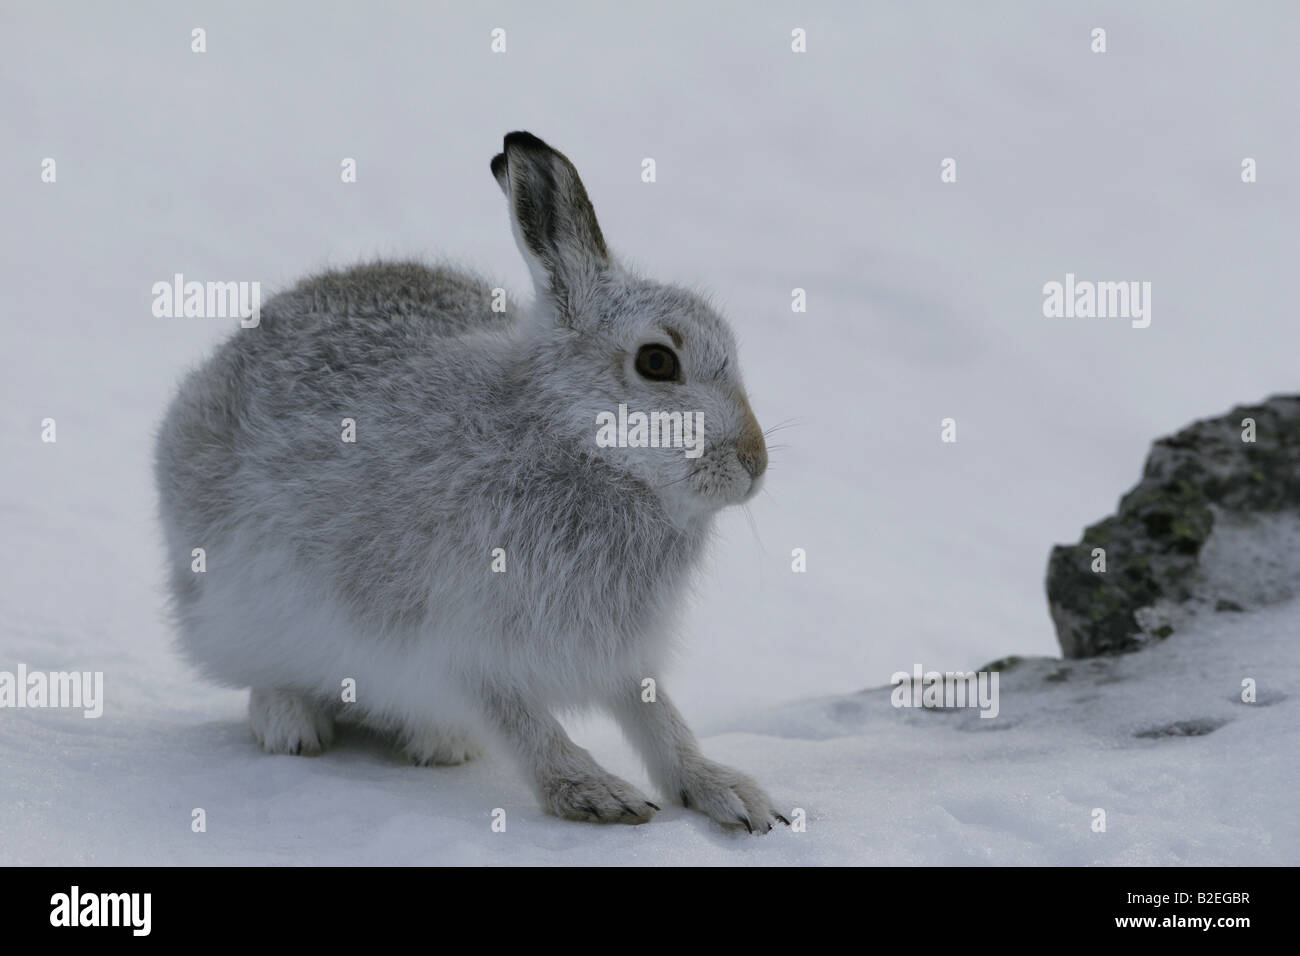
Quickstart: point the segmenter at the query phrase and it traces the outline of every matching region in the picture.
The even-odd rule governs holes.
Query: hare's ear
[[[562,314],[568,313],[576,298],[610,266],[610,258],[592,205],[575,167],[565,156],[528,132],[511,132],[505,137],[503,152],[492,159],[491,169],[510,205],[514,235],[533,276],[539,295],[548,296]]]

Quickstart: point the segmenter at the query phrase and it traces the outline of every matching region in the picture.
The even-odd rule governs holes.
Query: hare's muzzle
[[[758,422],[752,411],[746,398],[742,397],[743,418],[740,435],[737,441],[737,455],[740,462],[752,479],[756,482],[766,470],[768,460],[767,451],[763,434]]]

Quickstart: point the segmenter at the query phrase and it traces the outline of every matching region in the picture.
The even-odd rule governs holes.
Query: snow
[[[1295,864],[1300,846],[1294,691],[1300,672],[1293,646],[1300,604],[1292,603],[1247,614],[1222,613],[1136,656],[1080,662],[1035,658],[1000,674],[1000,715],[986,720],[975,711],[904,710],[891,707],[889,688],[792,703],[730,720],[705,742],[710,755],[757,773],[789,812],[804,808],[808,827],[801,834],[781,828],[762,839],[725,833],[699,815],[668,805],[648,826],[606,827],[561,822],[543,815],[519,777],[497,755],[456,768],[413,768],[400,761],[382,739],[353,730],[321,758],[267,757],[253,747],[241,715],[242,696],[182,685],[162,694],[117,688],[118,711],[95,721],[67,711],[10,710],[1,725],[6,758],[0,782],[5,863],[484,864],[860,864]],[[639,780],[635,764],[610,733],[584,737],[610,768]],[[192,808],[205,809],[207,833],[189,832]],[[1257,681],[1257,702],[1241,702],[1243,678]],[[506,832],[492,832],[492,811],[506,810]],[[1091,829],[1097,808],[1106,811],[1106,832]]]
[[[1001,656],[1057,653],[1041,584],[1049,547],[1114,509],[1155,437],[1243,402],[1294,389],[1300,330],[1290,314],[1300,196],[1288,174],[1300,146],[1292,105],[1300,10],[1276,3],[1230,19],[1185,6],[1095,4],[1084,10],[952,4],[887,9],[751,4],[670,7],[630,22],[627,9],[592,5],[561,18],[527,6],[219,9],[73,4],[9,8],[0,35],[0,286],[3,290],[0,668],[103,670],[108,702],[98,721],[57,710],[0,710],[0,863],[1298,863],[1295,605],[1205,616],[1142,654],[1103,664],[1034,661],[1002,674],[1000,717],[894,710],[881,687],[897,669],[967,670]],[[783,422],[765,496],[724,521],[669,687],[716,757],[756,775],[783,804],[808,810],[808,831],[740,839],[672,806],[643,828],[602,828],[549,820],[500,756],[451,770],[409,768],[376,739],[351,733],[320,759],[267,758],[250,742],[240,694],[203,685],[177,661],[161,611],[161,559],[148,458],[153,429],[180,374],[234,328],[233,321],[153,318],[151,285],[178,272],[199,280],[260,280],[267,294],[311,270],[373,255],[449,255],[528,288],[487,163],[507,129],[529,128],[571,155],[583,173],[612,247],[653,275],[710,289],[737,327],[753,406],[765,426]],[[1043,318],[1041,287],[1070,273],[1086,279],[1152,281],[1152,322]],[[605,720],[572,718],[573,734],[612,770],[644,783],[634,757]],[[809,29],[809,53],[789,53],[791,27]],[[1088,52],[1092,27],[1108,28],[1109,53]],[[358,183],[338,182],[342,157],[358,158]],[[488,52],[494,26],[508,29],[508,54]],[[940,444],[939,421],[957,418],[959,442]],[[1198,736],[1137,736],[1175,726],[1212,731]],[[208,53],[189,52],[192,27],[208,29]],[[1239,181],[1244,156],[1258,159],[1259,183]],[[939,183],[939,162],[956,157],[958,182]],[[809,312],[790,313],[792,288],[807,289]],[[1259,681],[1259,702],[1239,702],[1244,677]],[[793,547],[808,550],[808,573],[790,573]],[[45,156],[58,160],[57,184],[39,182]],[[639,182],[644,156],[657,159],[658,182]],[[39,441],[43,418],[57,419],[58,443]],[[190,832],[192,808],[207,810],[207,833]],[[493,808],[507,809],[506,833],[489,830]],[[1093,808],[1107,810],[1107,832],[1091,832]]]

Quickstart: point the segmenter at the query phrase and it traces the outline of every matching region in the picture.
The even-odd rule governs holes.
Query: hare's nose
[[[752,479],[757,479],[765,472],[768,459],[767,452],[763,436],[755,421],[752,428],[747,428],[740,441],[737,448],[737,456],[740,462]]]
[[[741,427],[736,446],[737,458],[753,480],[757,480],[766,470],[768,459],[763,433],[744,393],[738,390],[736,394],[742,413]]]

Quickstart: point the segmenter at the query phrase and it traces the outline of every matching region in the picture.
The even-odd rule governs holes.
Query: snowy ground
[[[756,774],[788,810],[806,810],[806,832],[777,829],[762,839],[724,832],[697,814],[669,805],[648,825],[600,827],[544,817],[520,779],[497,757],[455,768],[413,768],[396,758],[382,740],[353,731],[322,758],[265,757],[250,742],[238,694],[197,691],[180,678],[162,693],[116,686],[112,714],[94,721],[66,712],[13,711],[2,725],[6,765],[0,780],[0,806],[6,807],[1,863],[659,864],[1296,864],[1300,859],[1300,747],[1296,733],[1300,663],[1294,650],[1300,603],[1248,614],[1221,614],[1141,654],[1094,662],[1030,659],[1001,674],[998,717],[983,719],[975,712],[894,709],[888,688],[791,704],[734,720],[706,742],[710,754]],[[645,782],[613,735],[594,733],[581,738],[615,771]],[[206,811],[208,832],[192,834],[187,823],[195,806]],[[1240,701],[1244,678],[1257,681],[1257,702]],[[492,810],[506,809],[506,832],[491,832]],[[1093,831],[1095,810],[1105,810],[1106,832]]]
[[[893,711],[884,694],[854,696],[900,669],[969,669],[1004,655],[1056,653],[1041,582],[1049,548],[1113,509],[1154,437],[1241,402],[1295,389],[1300,330],[1292,314],[1300,129],[1293,110],[1300,11],[1291,5],[1095,4],[1074,12],[1051,5],[694,5],[639,15],[601,4],[559,18],[522,5],[223,6],[85,3],[6,5],[0,13],[0,429],[0,668],[104,670],[109,700],[99,721],[54,711],[0,711],[0,863],[15,862],[1081,862],[1298,862],[1295,606],[1214,618],[1133,659],[1068,668],[1041,663],[1004,674],[1001,718]],[[689,623],[673,691],[715,755],[754,773],[786,804],[808,809],[809,831],[741,841],[670,807],[646,828],[604,830],[542,818],[518,777],[498,758],[452,770],[412,770],[356,734],[317,761],[262,757],[248,739],[240,695],[203,686],[176,661],[160,608],[161,559],[147,458],[153,429],[179,374],[232,329],[216,320],[154,319],[149,288],[177,271],[202,280],[260,280],[269,292],[309,270],[373,255],[452,255],[527,288],[487,160],[512,128],[530,128],[568,153],[581,168],[612,247],[651,273],[711,288],[739,331],[751,398],[765,426],[791,419],[750,526],[731,514]],[[1041,287],[1065,276],[1153,282],[1153,324],[1043,318]],[[581,720],[574,733],[615,771],[643,778],[609,724]],[[1201,737],[1134,736],[1185,721],[1206,729]],[[1259,680],[1259,704],[1235,703],[1243,676]],[[939,419],[957,418],[959,443],[939,444]],[[809,29],[809,53],[788,52],[792,27]],[[1092,27],[1108,28],[1109,53],[1088,52]],[[508,54],[489,53],[489,30],[507,28]],[[342,157],[358,158],[358,183],[338,182]],[[491,808],[508,808],[507,834],[489,833]],[[808,314],[789,312],[793,287],[808,289]],[[939,183],[939,162],[958,159],[958,183]],[[789,572],[791,548],[808,550],[808,573]],[[1258,159],[1259,183],[1239,181],[1244,156]],[[190,833],[191,808],[208,810],[208,833]],[[208,29],[208,53],[189,52],[194,26]],[[42,158],[57,159],[57,184],[39,182]],[[57,419],[58,443],[39,442],[43,418]],[[658,183],[639,182],[645,156],[657,159]],[[1094,807],[1108,810],[1108,833],[1090,832]]]

